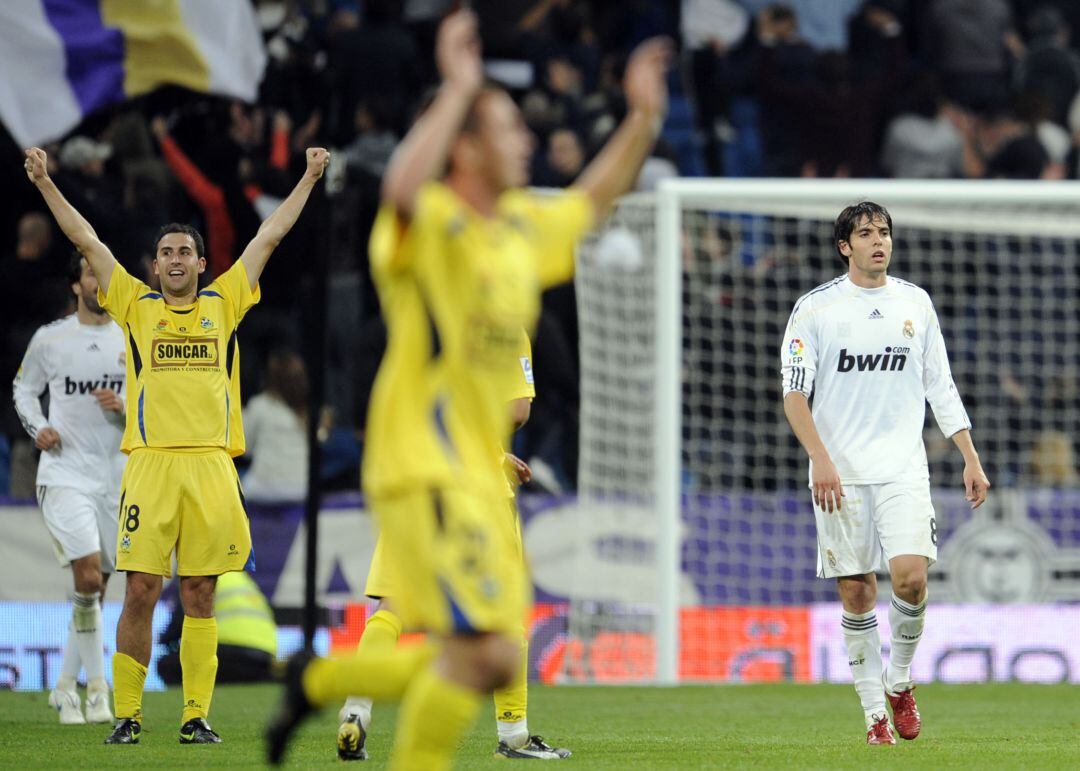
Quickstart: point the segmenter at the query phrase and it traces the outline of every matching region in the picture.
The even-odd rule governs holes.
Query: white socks
[[[73,618],[69,620],[68,635],[64,646],[62,663],[60,675],[56,686],[57,690],[74,691],[76,687],[76,682],[82,667],[82,663]]]
[[[924,628],[926,600],[917,605],[910,604],[894,595],[889,608],[889,621],[891,629],[891,644],[890,659],[886,674],[886,686],[890,693],[896,694],[896,685],[905,685],[911,681],[910,668],[916,649]]]
[[[868,725],[872,723],[874,718],[886,715],[885,698],[882,686],[882,663],[880,639],[875,610],[862,614],[854,614],[844,610],[842,616],[842,628],[849,665]]]
[[[369,698],[356,696],[349,696],[339,712],[339,720],[344,721],[345,717],[350,714],[354,714],[358,715],[361,725],[366,732],[371,722],[373,700]]]
[[[499,741],[505,742],[511,749],[519,749],[527,744],[529,739],[529,732],[526,719],[512,722],[497,720],[497,729]]]
[[[79,656],[86,673],[87,681],[103,680],[104,674],[103,627],[99,593],[88,594],[75,592],[73,596],[72,628]]]

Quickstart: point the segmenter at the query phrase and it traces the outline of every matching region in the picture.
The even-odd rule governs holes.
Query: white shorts
[[[37,499],[53,541],[57,557],[61,565],[66,567],[71,561],[97,552],[101,554],[102,572],[114,573],[118,532],[119,496],[87,494],[75,488],[52,486],[38,486]]]
[[[845,485],[841,510],[830,513],[814,505],[818,543],[817,576],[825,578],[859,575],[880,571],[887,572],[889,560],[899,555],[919,555],[927,557],[932,565],[937,559],[936,519],[931,499],[928,479],[871,485]]]

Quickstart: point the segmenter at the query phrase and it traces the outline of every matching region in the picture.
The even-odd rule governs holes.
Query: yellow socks
[[[218,665],[217,650],[218,638],[216,618],[197,618],[185,616],[182,631],[180,650],[184,707],[181,719],[181,725],[194,718],[207,718],[213,693]]]
[[[410,771],[436,771],[449,768],[459,740],[472,723],[479,709],[483,697],[477,692],[446,680],[438,674],[432,665],[416,676],[404,697],[399,712],[395,746],[391,759],[391,768]]]
[[[376,612],[367,622],[357,647],[357,655],[373,655],[385,653],[394,650],[402,631],[402,623],[399,617],[384,608]]]
[[[116,719],[130,718],[138,721],[142,720],[141,702],[147,670],[145,666],[126,654],[117,652],[113,654],[114,706],[114,712]]]
[[[526,719],[528,680],[528,641],[526,637],[521,638],[521,663],[517,677],[510,685],[494,692],[495,714],[499,739],[513,748],[517,748],[527,743],[529,734]]]
[[[357,648],[357,655],[365,657],[382,655],[394,651],[402,630],[402,623],[399,617],[385,609],[379,609],[367,622]],[[350,695],[341,710],[342,715],[355,714],[358,718],[366,731],[371,723],[373,700],[366,696]]]
[[[336,659],[314,659],[301,676],[305,695],[312,705],[319,707],[338,701],[352,694],[360,694],[376,700],[400,699],[410,681],[434,658],[435,648],[431,644],[424,643],[406,647]]]

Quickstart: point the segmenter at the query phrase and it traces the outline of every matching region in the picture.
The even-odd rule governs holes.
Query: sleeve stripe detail
[[[792,367],[788,383],[788,391],[802,391],[805,384],[805,378],[806,372],[804,367]]]
[[[208,296],[215,297],[223,299],[221,294],[215,291],[211,290],[203,290],[198,292],[198,296]]]
[[[163,295],[159,293],[155,292],[149,292],[144,294],[138,298],[139,300],[152,299],[163,299]]]

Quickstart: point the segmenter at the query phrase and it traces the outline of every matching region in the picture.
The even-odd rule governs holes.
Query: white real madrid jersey
[[[60,436],[60,448],[41,453],[37,476],[37,485],[75,487],[87,493],[111,494],[118,491],[126,457],[119,450],[124,427],[123,414],[103,411],[92,392],[101,388],[113,390],[123,399],[126,370],[123,331],[113,322],[103,325],[83,325],[74,314],[39,328],[31,340],[13,385],[13,393],[16,410],[25,429],[33,438],[45,426],[52,427]],[[49,393],[49,413],[46,419],[39,398],[47,388]]]
[[[928,477],[928,464],[922,434],[928,400],[940,428],[947,437],[971,425],[954,383],[937,315],[928,294],[918,286],[890,276],[883,288],[859,288],[846,274],[808,292],[795,303],[782,343],[781,356],[784,395],[796,390],[811,398],[813,420],[843,484],[875,484]]]

